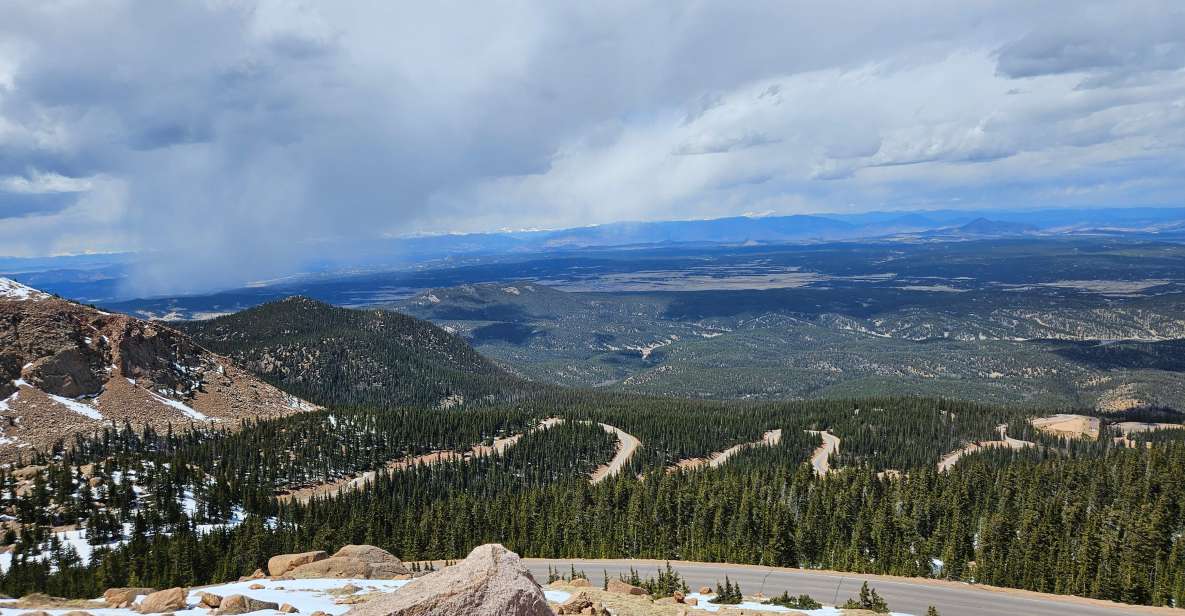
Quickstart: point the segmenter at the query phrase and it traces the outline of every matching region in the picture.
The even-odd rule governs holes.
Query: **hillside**
[[[471,348],[464,340],[430,323],[392,311],[340,309],[305,297],[294,297],[207,321],[185,323],[180,326],[202,344],[224,354],[275,385],[324,405],[364,404],[381,406],[412,405],[449,406],[480,399],[499,399],[530,385],[508,374]]]
[[[148,425],[161,429],[192,424],[203,426],[238,422],[246,418],[278,416],[313,408],[309,404],[260,381],[223,358],[201,348],[185,335],[161,324],[108,313],[46,294],[0,277],[0,460],[9,461],[33,449],[46,449],[79,433],[87,434],[107,426]]]

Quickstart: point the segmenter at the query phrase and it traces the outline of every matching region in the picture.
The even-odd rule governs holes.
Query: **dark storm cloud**
[[[626,219],[724,215],[752,211],[826,211],[840,205],[879,209],[953,197],[1074,204],[1165,199],[1182,181],[1161,175],[1182,161],[1185,82],[1180,69],[1183,20],[1175,2],[1022,2],[648,3],[579,5],[550,3],[230,2],[169,3],[129,0],[63,1],[7,4],[0,39],[0,244],[19,254],[135,249],[162,255],[137,274],[141,292],[193,290],[277,275],[301,266],[319,242],[415,232],[575,225]],[[1092,170],[1125,168],[1122,178]]]

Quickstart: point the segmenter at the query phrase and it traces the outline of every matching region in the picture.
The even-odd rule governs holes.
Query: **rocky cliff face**
[[[57,298],[0,277],[0,461],[9,461],[28,448],[45,448],[76,433],[92,431],[106,425],[122,426],[125,420],[138,427],[147,424],[161,428],[171,425],[235,423],[249,417],[276,416],[310,409],[314,406],[264,383],[222,358],[200,347],[187,336],[162,324],[112,314]]]

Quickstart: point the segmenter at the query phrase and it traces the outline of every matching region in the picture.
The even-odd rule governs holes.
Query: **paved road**
[[[1162,608],[1145,608],[1012,591],[995,590],[967,585],[850,574],[706,563],[672,562],[672,566],[681,574],[693,590],[705,585],[713,587],[727,575],[741,586],[746,595],[762,592],[769,597],[785,590],[793,594],[806,593],[825,604],[841,603],[857,594],[863,581],[867,580],[886,600],[893,611],[923,616],[931,604],[944,616],[1111,616],[1131,614],[1185,614],[1185,611]],[[545,582],[549,565],[566,572],[571,564],[587,573],[595,585],[600,582],[605,570],[612,579],[634,567],[644,577],[651,576],[665,563],[658,561],[525,559],[538,581]]]

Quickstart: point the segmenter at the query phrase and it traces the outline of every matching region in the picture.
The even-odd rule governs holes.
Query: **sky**
[[[179,279],[191,287],[268,277],[284,271],[319,242],[426,233],[567,227],[616,221],[702,218],[749,213],[804,213],[912,209],[1181,205],[1185,194],[1185,4],[1175,0],[800,2],[365,2],[0,0],[0,254],[13,257],[134,250],[155,255],[141,274],[146,287],[163,289]]]

